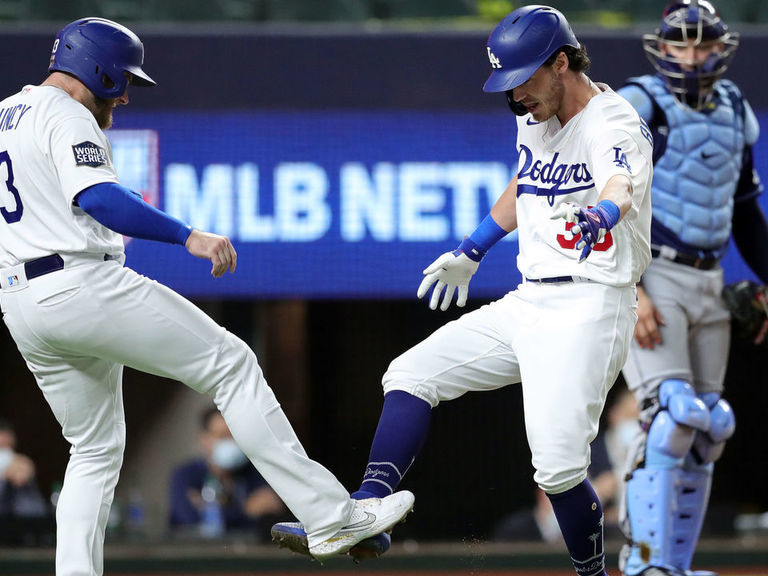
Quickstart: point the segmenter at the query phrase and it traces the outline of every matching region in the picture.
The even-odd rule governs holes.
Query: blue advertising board
[[[343,111],[133,112],[120,110],[115,127],[109,132],[119,177],[125,185],[142,192],[148,201],[197,228],[230,236],[238,252],[237,273],[213,280],[208,273],[209,264],[190,257],[182,247],[131,239],[127,246],[128,265],[188,296],[203,298],[413,298],[421,277],[421,270],[442,252],[453,248],[475,228],[516,171],[514,117],[503,109],[498,112]],[[491,251],[472,282],[472,297],[495,298],[515,287],[521,279],[516,267],[517,243],[513,233]],[[734,248],[723,262],[729,281],[751,276]],[[758,170],[768,179],[768,144],[761,143],[755,153]],[[768,127],[768,114],[758,115],[764,130]]]

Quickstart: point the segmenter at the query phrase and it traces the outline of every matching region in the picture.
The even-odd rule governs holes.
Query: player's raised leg
[[[394,493],[408,468],[415,459],[423,444],[428,432],[431,413],[431,406],[425,401],[405,392],[396,390],[386,394],[380,419],[369,457],[369,461],[361,488],[350,496],[356,500],[363,500],[389,497]],[[301,523],[286,522],[276,524],[272,529],[272,538],[299,551],[305,551],[306,531]],[[351,549],[350,554],[356,558],[379,557],[391,547],[391,536],[386,533],[380,533],[372,538],[366,539]]]
[[[382,410],[369,455],[369,459],[359,490],[353,493],[352,497],[358,499],[374,497],[383,497],[394,492],[421,450],[429,432],[432,406],[424,400],[410,393],[400,390],[392,390],[385,394]],[[390,378],[391,372],[388,372],[385,381]]]
[[[507,302],[503,305],[497,302],[467,314],[439,329],[428,338],[392,361],[382,380],[385,395],[384,402],[360,488],[352,494],[353,498],[383,497],[395,491],[420,452],[428,435],[431,419],[431,412],[440,402],[457,398],[469,391],[493,390],[519,381],[519,371],[515,355],[506,342],[509,334],[500,334],[485,327],[488,318],[497,315],[509,315],[509,327],[516,324]],[[380,538],[364,541],[355,551],[360,554],[389,547],[388,541]]]
[[[339,533],[357,513],[358,506],[332,473],[307,455],[264,377],[255,355],[245,343],[219,326],[195,306],[169,289],[115,263],[109,270],[83,288],[82,292],[95,301],[98,293],[109,301],[113,316],[94,328],[102,334],[99,343],[91,345],[99,355],[116,358],[121,363],[143,371],[179,380],[199,392],[211,395],[240,447],[297,518],[309,529],[308,545],[312,549],[318,547],[318,556],[342,551],[357,534],[338,539]],[[376,521],[366,528],[365,537],[388,529],[408,513],[413,505],[413,496],[407,492],[377,504]],[[82,313],[95,304],[84,304],[78,310]]]

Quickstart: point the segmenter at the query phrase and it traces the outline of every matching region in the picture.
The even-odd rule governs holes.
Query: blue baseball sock
[[[376,497],[384,497],[394,492],[408,469],[421,449],[428,434],[431,416],[431,406],[423,400],[403,391],[394,390],[386,394],[378,426],[372,444],[368,463],[360,489],[352,494],[352,498],[361,499]]]
[[[605,555],[603,543],[603,512],[601,504],[590,483],[585,479],[582,483],[563,493],[548,496],[553,506],[555,514],[576,571],[579,576],[605,576]]]

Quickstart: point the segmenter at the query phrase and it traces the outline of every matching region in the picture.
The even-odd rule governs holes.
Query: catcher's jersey
[[[518,266],[523,276],[532,279],[569,275],[584,277],[609,285],[624,286],[636,283],[651,260],[650,245],[652,158],[652,137],[633,107],[609,88],[601,84],[601,93],[593,97],[584,108],[562,128],[556,115],[544,122],[536,122],[530,114],[518,118],[518,148],[519,155],[517,201],[516,205],[519,240]],[[614,228],[597,244],[585,262],[578,262],[581,252],[576,246],[580,236],[574,237],[569,231],[572,225],[559,218],[554,220],[550,218],[560,203],[571,202],[586,207],[595,205],[601,192],[609,179],[616,175],[624,175],[632,181],[632,207]]]
[[[121,236],[103,226],[73,204],[73,199],[81,190],[98,183],[118,181],[112,162],[110,144],[90,111],[62,90],[52,86],[26,86],[18,93],[0,102],[0,232],[0,268],[8,267],[53,253],[122,253],[124,248]]]

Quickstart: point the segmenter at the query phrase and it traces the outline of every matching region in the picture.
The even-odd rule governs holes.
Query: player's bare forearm
[[[229,238],[228,237],[197,230],[192,230],[185,244],[186,249],[194,256],[210,260],[212,264],[211,274],[216,278],[220,277],[226,272],[234,273],[236,268],[237,258],[236,252]]]
[[[517,191],[517,176],[509,184],[492,208],[490,213],[493,218],[500,227],[509,232],[514,231],[517,227],[516,207]]]
[[[599,196],[598,202],[605,200],[610,200],[619,208],[620,214],[621,218],[628,212],[631,207],[632,197],[632,186],[631,182],[626,176],[617,174],[610,178]]]

